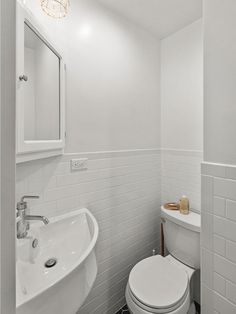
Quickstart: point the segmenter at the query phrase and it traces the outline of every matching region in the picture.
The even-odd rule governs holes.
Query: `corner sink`
[[[45,226],[39,223],[32,224],[28,235],[25,239],[17,240],[16,284],[16,314],[75,314],[84,302],[94,283],[97,273],[97,264],[94,249],[98,236],[98,225],[93,215],[85,208],[64,215],[55,217],[50,219],[50,224]]]

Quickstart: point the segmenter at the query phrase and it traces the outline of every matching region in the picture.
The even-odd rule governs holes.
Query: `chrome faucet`
[[[49,221],[47,217],[38,215],[26,215],[27,203],[25,200],[26,198],[31,199],[37,199],[40,197],[38,196],[34,196],[26,195],[21,198],[20,202],[17,203],[17,237],[18,239],[25,238],[27,235],[29,228],[29,221],[32,220],[38,220],[42,221],[45,225],[49,223]]]

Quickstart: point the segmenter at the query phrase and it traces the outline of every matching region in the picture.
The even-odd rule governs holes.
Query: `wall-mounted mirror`
[[[33,17],[22,6],[18,4],[17,17],[18,17],[17,40],[17,162],[57,155],[63,152],[65,131],[64,130],[64,64],[61,55],[45,34],[41,27]]]
[[[23,85],[24,93],[24,134],[25,140],[37,141],[38,140],[58,140],[60,136],[60,59],[54,51],[34,32],[29,25],[25,21],[24,32],[25,36],[24,45],[24,73],[26,80]]]

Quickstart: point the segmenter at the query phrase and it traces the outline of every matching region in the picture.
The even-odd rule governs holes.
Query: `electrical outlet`
[[[71,162],[71,170],[76,170],[78,171],[85,170],[89,167],[87,166],[88,158],[81,158],[79,159],[72,159]]]

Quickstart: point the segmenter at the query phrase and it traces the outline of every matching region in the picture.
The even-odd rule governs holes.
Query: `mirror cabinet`
[[[17,141],[16,145],[17,157],[17,162],[21,162],[36,159],[58,155],[63,153],[65,142],[65,65],[61,54],[46,34],[42,27],[30,13],[22,6],[18,3],[17,8],[17,54],[16,58],[17,68],[17,79],[16,86],[17,90],[16,109],[16,114],[17,132],[16,137]]]

